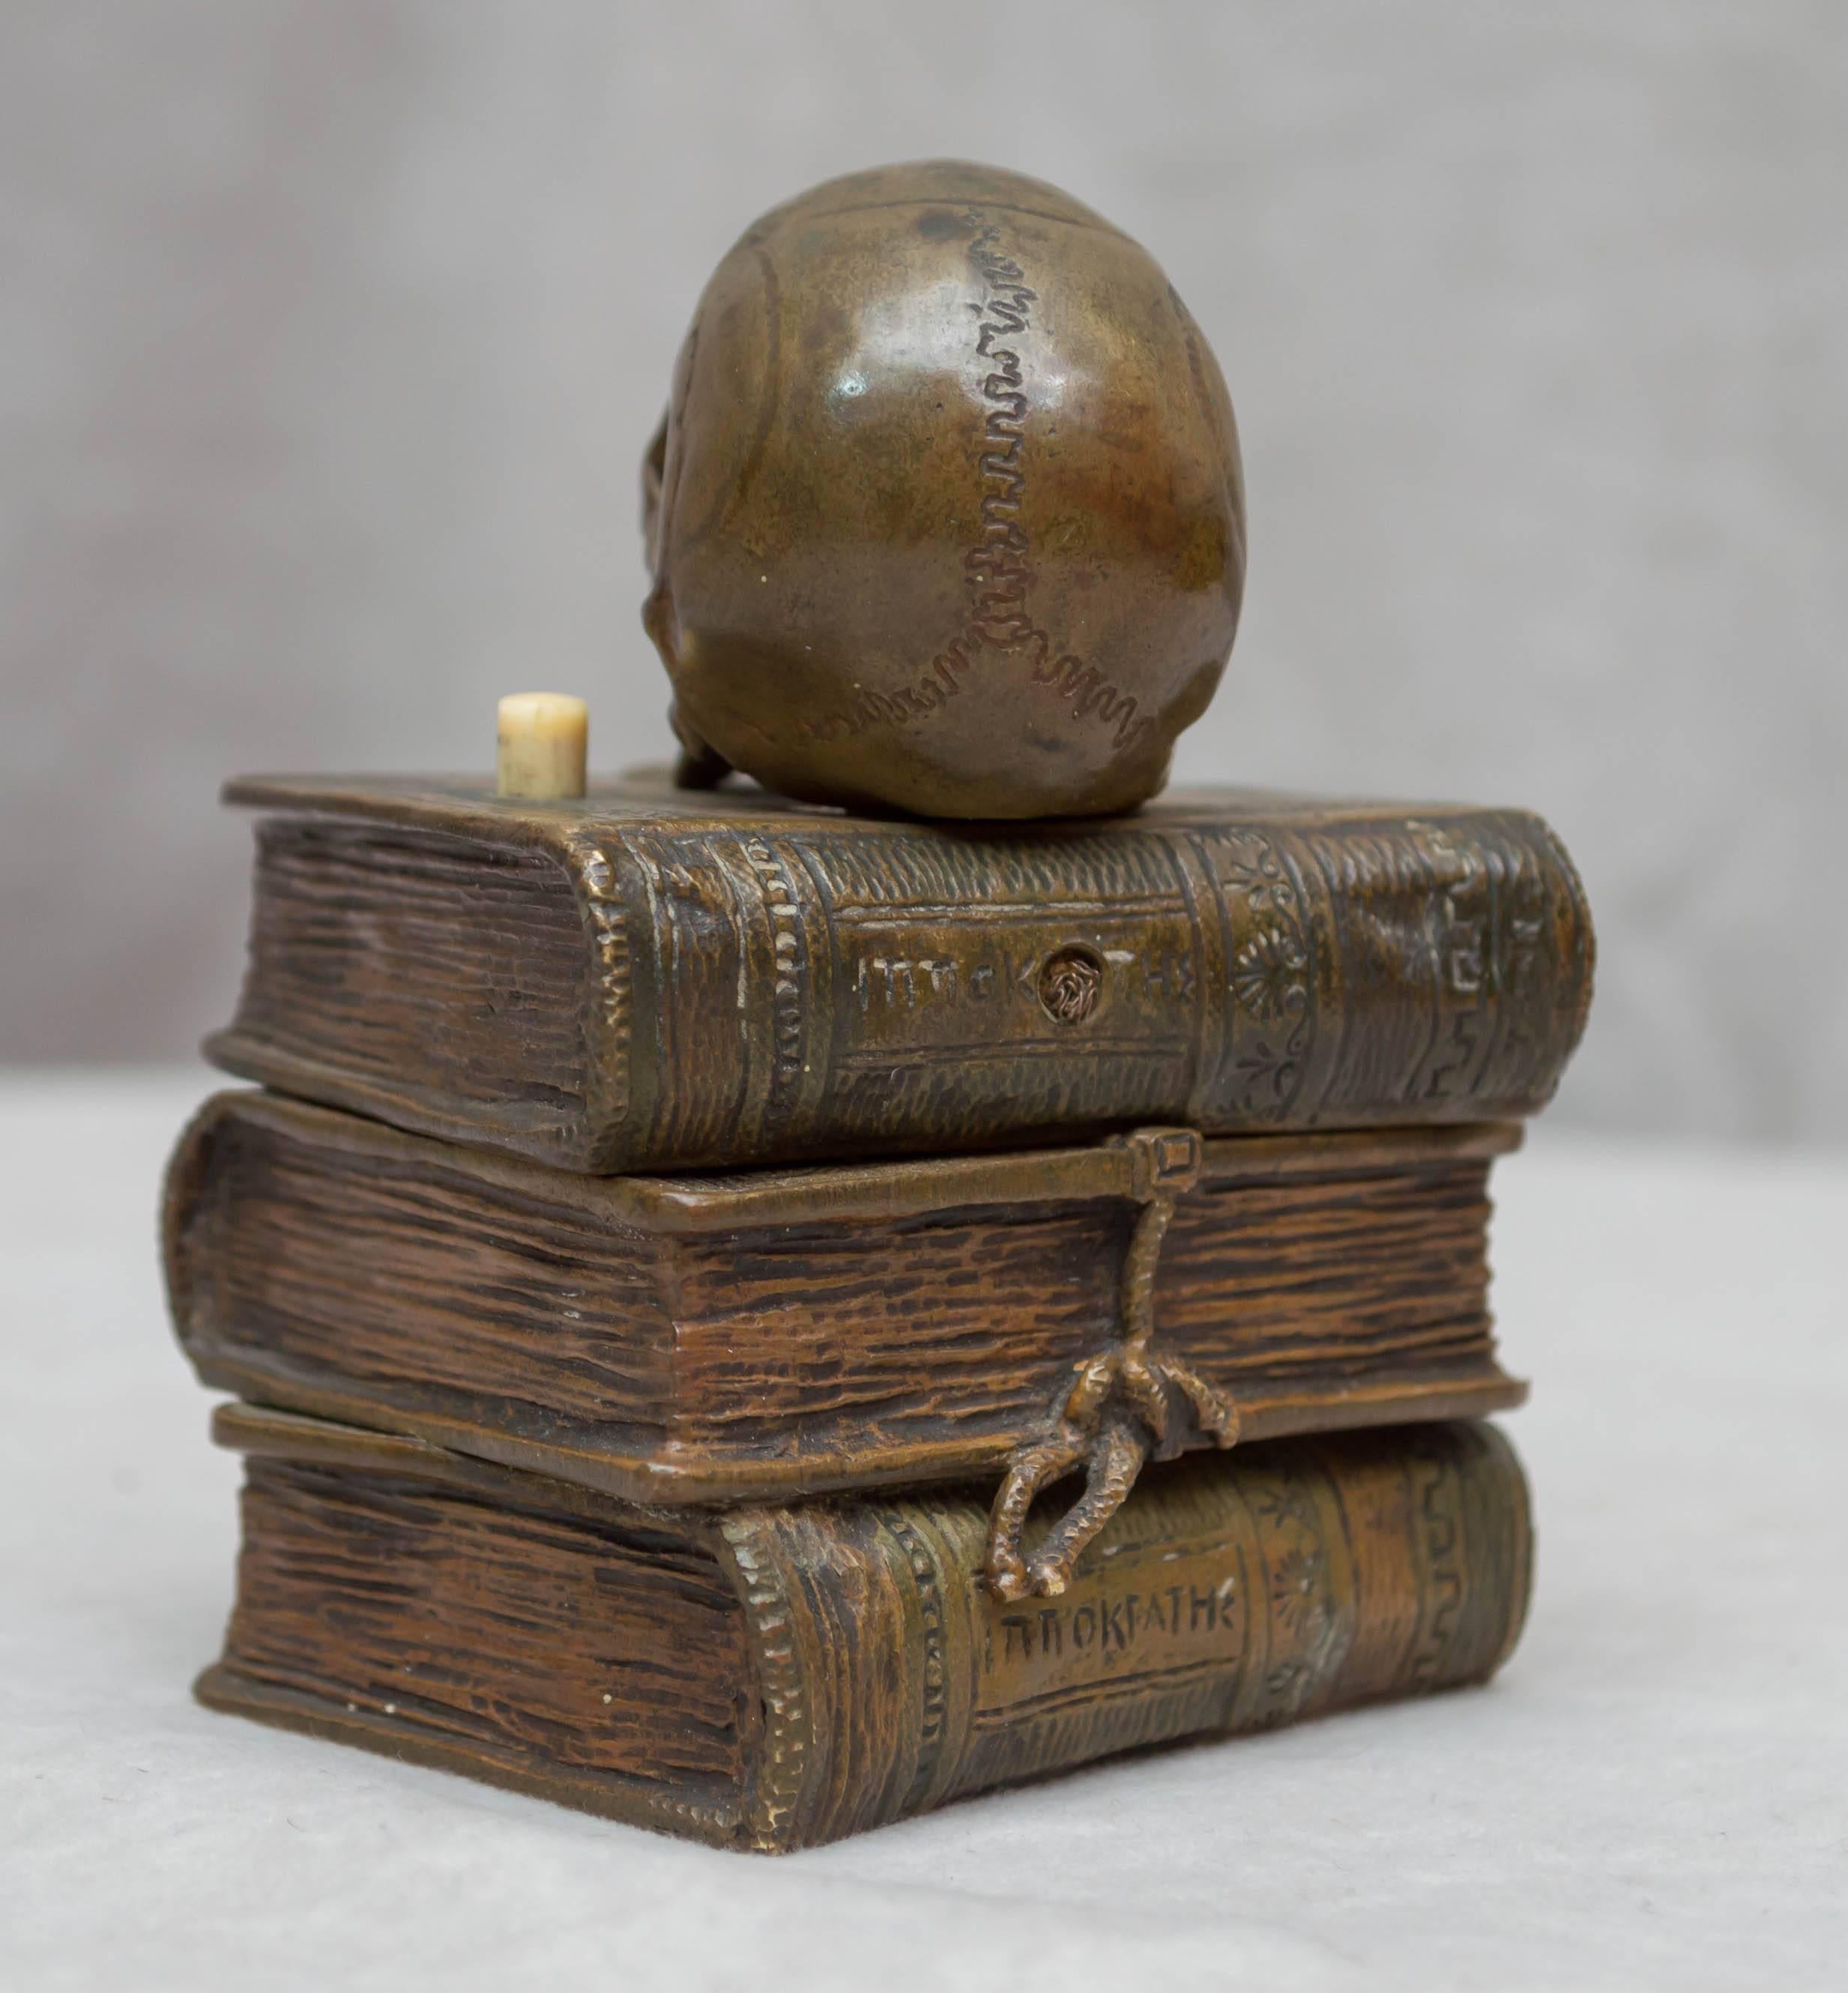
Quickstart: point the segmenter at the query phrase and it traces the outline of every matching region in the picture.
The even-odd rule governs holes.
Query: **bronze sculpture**
[[[1096,214],[1044,183],[974,164],[937,162],[881,169],[831,181],[765,214],[720,262],[696,309],[643,478],[652,590],[644,618],[672,679],[684,781],[710,784],[733,765],[790,796],[943,817],[1018,819],[1127,811],[1162,788],[1176,735],[1202,713],[1220,681],[1234,634],[1246,562],[1244,495],[1232,404],[1205,338],[1152,258]]]
[[[1521,1469],[1481,1417],[1525,1395],[1497,1362],[1487,1300],[1487,1169],[1551,1095],[1586,1022],[1594,946],[1582,886],[1552,832],[1528,813],[1204,791],[1141,810],[1224,668],[1244,582],[1244,516],[1232,409],[1205,342],[1158,268],[1127,237],[1045,184],[939,162],[833,181],[764,217],[723,262],[700,305],[644,477],[652,631],[675,684],[680,768],[590,781],[583,702],[551,692],[502,699],[492,786],[465,778],[249,778],[226,795],[259,812],[249,976],[209,1057],[262,1086],[208,1102],[175,1153],[165,1218],[174,1325],[203,1381],[243,1396],[215,1425],[248,1458],[238,1602],[205,1703],[725,1845],[805,1846],[1106,1753],[1487,1678],[1520,1632],[1531,1561]],[[784,793],[720,785],[734,766]]]

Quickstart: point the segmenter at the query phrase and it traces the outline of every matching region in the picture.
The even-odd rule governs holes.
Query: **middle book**
[[[1213,1140],[1160,1129],[1093,1145],[1017,1154],[701,1176],[597,1178],[411,1135],[358,1116],[248,1091],[216,1096],[183,1137],[169,1172],[165,1234],[169,1290],[180,1340],[204,1381],[255,1401],[395,1431],[644,1502],[731,1502],[1001,1473],[1054,1431],[1087,1365],[1111,1362],[1138,1310],[1155,1326],[1147,1356],[1173,1405],[1166,1451],[1227,1439],[1201,1412],[1215,1403],[1236,1416],[1238,1437],[1480,1414],[1518,1404],[1525,1391],[1497,1364],[1487,1302],[1487,1171],[1520,1137],[1514,1124]],[[1135,1297],[1139,1240],[1157,1200],[1166,1221]]]

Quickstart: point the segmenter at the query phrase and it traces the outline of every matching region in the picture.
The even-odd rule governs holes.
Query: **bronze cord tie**
[[[1002,1600],[1063,1593],[1078,1556],[1124,1502],[1149,1453],[1169,1455],[1171,1387],[1187,1399],[1199,1429],[1225,1449],[1236,1444],[1241,1424],[1237,1407],[1186,1366],[1152,1352],[1155,1284],[1160,1252],[1179,1198],[1194,1188],[1201,1167],[1201,1138],[1189,1129],[1147,1129],[1114,1140],[1130,1164],[1128,1194],[1141,1207],[1124,1257],[1119,1287],[1118,1335],[1107,1346],[1076,1365],[1076,1381],[1054,1406],[1042,1435],[1015,1448],[991,1511],[986,1564],[989,1585]],[[1087,1479],[1083,1492],[1042,1541],[1029,1562],[1022,1557],[1022,1533],[1028,1510],[1042,1489],[1082,1465]]]

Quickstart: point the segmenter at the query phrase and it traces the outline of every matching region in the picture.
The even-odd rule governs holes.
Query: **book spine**
[[[1366,1702],[1487,1680],[1511,1652],[1525,1617],[1531,1559],[1525,1482],[1511,1448],[1493,1427],[1460,1424],[1246,1451],[1231,1461],[1186,1463],[1148,1479],[1083,1558],[1063,1596],[1008,1605],[980,1579],[984,1511],[953,1496],[737,1513],[720,1526],[753,1640],[765,1722],[748,1828],[757,1846],[779,1850],[826,1841],[978,1791],[1141,1746],[1190,1735],[1256,1730]]]
[[[635,957],[637,930],[644,925],[624,881],[635,877],[635,859],[616,839],[607,846],[580,832],[566,839],[561,856],[576,890],[590,969],[581,1000],[583,1116],[577,1138],[558,1159],[566,1165],[598,1172],[619,1170],[628,1163],[637,1130],[646,1128],[654,1108],[655,1064],[635,1052],[635,1039],[653,1020],[638,1015]]]
[[[1591,973],[1591,930],[1582,888],[1547,827],[1525,812],[1475,812],[1414,819],[1389,815],[951,841],[864,829],[635,830],[580,842],[571,855],[597,962],[587,1104],[590,1167],[607,1171],[970,1148],[1143,1122],[1182,1121],[1210,1133],[1432,1123],[1526,1115],[1549,1099],[1583,1027]]]

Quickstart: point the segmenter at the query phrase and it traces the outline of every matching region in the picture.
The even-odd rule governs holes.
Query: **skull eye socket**
[[[1063,948],[1049,956],[1042,965],[1038,980],[1038,996],[1042,1008],[1054,1022],[1063,1025],[1080,1025],[1094,1014],[1102,994],[1104,964],[1098,955],[1089,948],[1076,945]]]

